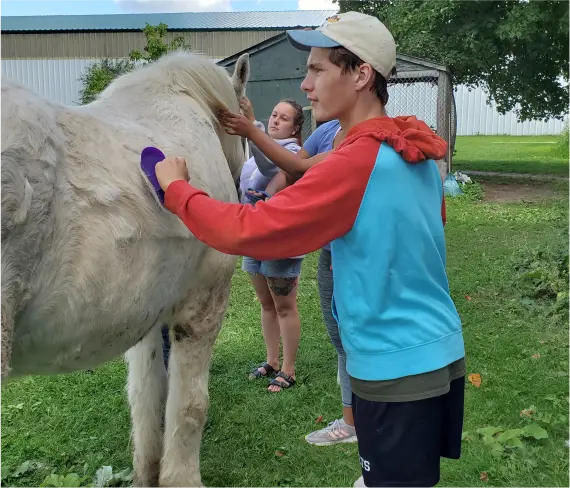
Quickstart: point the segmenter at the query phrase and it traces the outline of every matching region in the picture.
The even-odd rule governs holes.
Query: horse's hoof
[[[145,480],[134,478],[131,487],[134,488],[158,487],[159,486],[158,479],[152,480],[145,479]]]

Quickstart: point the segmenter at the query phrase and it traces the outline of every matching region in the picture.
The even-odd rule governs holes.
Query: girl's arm
[[[272,196],[289,186],[285,172],[280,171],[269,183],[266,188],[266,193]]]
[[[292,176],[298,179],[311,167],[318,162],[322,161],[329,153],[322,153],[311,158],[305,149],[301,149],[296,155],[277,143],[268,135],[263,131],[258,128],[249,120],[244,116],[226,111],[218,115],[221,123],[225,127],[228,134],[237,135],[248,138],[257,148],[263,154],[278,167]]]
[[[279,168],[268,158],[264,155],[254,143],[250,142],[249,145],[251,153],[258,168],[262,175],[268,178],[272,178],[276,176],[279,172]]]

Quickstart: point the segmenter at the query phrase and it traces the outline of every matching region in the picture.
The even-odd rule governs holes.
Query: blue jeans
[[[277,260],[263,261],[256,260],[256,259],[244,256],[242,262],[242,270],[254,275],[261,274],[268,278],[295,278],[300,275],[303,258],[289,258]]]
[[[331,252],[322,248],[320,255],[318,266],[317,275],[321,306],[325,324],[332,344],[336,348],[338,356],[338,367],[343,407],[352,407],[352,392],[350,382],[350,378],[346,370],[346,355],[341,342],[337,323],[332,313],[333,277],[333,272],[331,269]]]

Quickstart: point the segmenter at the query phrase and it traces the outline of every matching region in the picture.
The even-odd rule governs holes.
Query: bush
[[[569,158],[569,146],[570,142],[569,131],[569,122],[567,121],[561,133],[557,138],[557,142],[554,148],[555,154],[565,158]]]
[[[566,121],[566,122],[562,131],[558,139],[559,139],[559,143],[567,148],[568,148],[569,142],[569,121]]]
[[[531,250],[524,257],[520,256],[513,265],[518,275],[515,285],[523,298],[545,305],[552,311],[568,309],[569,301],[569,254],[566,240],[561,236],[556,242],[544,248]]]
[[[94,63],[87,68],[87,72],[81,76],[80,80],[84,86],[80,91],[80,100],[81,104],[87,104],[95,100],[98,94],[102,92],[115,78],[127,72],[131,71],[134,67],[134,63],[130,60],[121,60],[103,59]]]
[[[142,52],[135,50],[131,51],[128,59],[113,60],[111,59],[103,59],[94,63],[88,67],[86,73],[79,77],[83,87],[80,91],[80,100],[81,104],[86,104],[95,100],[98,94],[102,92],[114,79],[121,75],[134,69],[137,64],[147,64],[155,61],[165,54],[169,52],[181,49],[190,49],[189,45],[185,44],[184,38],[180,36],[175,37],[170,43],[166,43],[164,39],[167,32],[167,25],[162,23],[157,26],[152,26],[147,24],[143,31],[147,43]]]

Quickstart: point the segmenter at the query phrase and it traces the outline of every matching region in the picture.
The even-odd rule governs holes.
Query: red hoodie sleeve
[[[308,170],[301,179],[266,201],[257,202],[256,206],[221,202],[211,198],[204,192],[193,187],[185,181],[174,181],[167,189],[165,196],[165,206],[178,216],[197,238],[211,247],[227,254],[244,255],[263,260],[281,259],[312,252],[350,231],[356,218],[381,142],[370,138],[364,138],[350,145],[350,150],[341,149],[330,155],[327,159]]]

